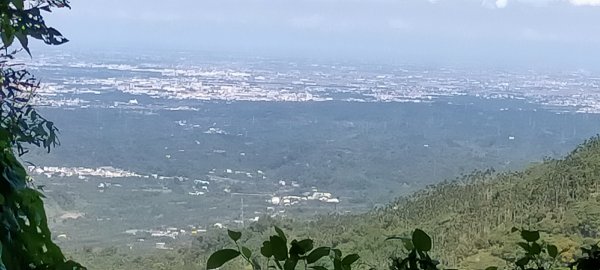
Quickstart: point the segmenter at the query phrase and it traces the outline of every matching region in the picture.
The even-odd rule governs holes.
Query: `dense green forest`
[[[563,252],[559,259],[561,263],[571,262],[580,255],[580,247],[597,243],[600,220],[599,188],[597,178],[600,174],[600,136],[584,142],[563,159],[548,159],[538,164],[534,164],[521,171],[497,173],[492,170],[478,171],[427,188],[407,197],[401,197],[384,207],[364,214],[320,216],[310,220],[276,220],[265,217],[245,229],[242,241],[248,246],[256,248],[272,233],[271,225],[278,225],[294,237],[309,237],[315,240],[315,244],[337,247],[346,254],[356,253],[360,255],[359,267],[382,269],[387,269],[390,257],[404,252],[399,244],[383,240],[392,235],[407,235],[418,227],[431,234],[434,247],[432,255],[440,260],[442,266],[463,269],[484,269],[489,266],[505,267],[513,263],[521,255],[517,245],[520,235],[510,231],[514,227],[541,231],[543,241],[555,244]],[[103,269],[144,269],[149,267],[156,269],[203,269],[208,255],[218,249],[231,245],[224,229],[214,229],[200,236],[188,246],[182,246],[172,251],[136,256],[122,255],[118,250],[110,249],[95,250],[91,248],[73,254],[77,259],[94,268]],[[239,269],[240,265],[230,264],[231,269]]]

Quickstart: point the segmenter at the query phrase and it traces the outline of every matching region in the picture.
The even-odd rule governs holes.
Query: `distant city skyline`
[[[288,1],[242,0],[205,1],[183,0],[166,2],[150,0],[107,1],[88,0],[84,1],[71,1],[72,9],[57,11],[46,16],[46,21],[60,30],[72,41],[62,49],[67,49],[188,50],[252,54],[365,59],[402,62],[467,63],[531,66],[549,65],[588,68],[597,68],[600,40],[600,0],[416,0],[404,1],[382,0],[302,0]]]

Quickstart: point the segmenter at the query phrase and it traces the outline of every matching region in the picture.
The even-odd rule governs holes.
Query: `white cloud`
[[[508,0],[496,0],[495,4],[497,8],[505,8],[507,5]]]
[[[600,0],[569,0],[570,3],[577,6],[600,6]]]
[[[483,7],[487,9],[501,9],[505,8],[508,4],[508,0],[481,0],[480,2],[482,7]],[[516,1],[521,1],[519,0],[513,0]]]
[[[600,6],[600,0],[510,0],[511,2],[515,2],[532,6],[537,7],[541,6],[545,6],[552,3],[568,3],[572,5],[579,6]],[[482,6],[486,8],[496,8],[500,9],[505,8],[508,4],[509,0],[479,0]],[[431,3],[436,3],[441,0],[425,0]],[[475,2],[477,0],[467,0],[462,3]]]

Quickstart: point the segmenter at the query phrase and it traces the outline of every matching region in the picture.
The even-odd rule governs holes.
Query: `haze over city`
[[[600,43],[600,2],[596,0],[415,0],[405,1],[383,0],[307,0],[287,1],[241,0],[208,1],[182,0],[165,2],[156,0],[108,1],[91,0],[72,2],[72,10],[59,10],[45,19],[63,31],[72,40],[64,48],[97,50],[166,51],[188,50],[209,54],[213,52],[258,56],[309,57],[327,59],[352,59],[401,63],[438,64],[468,64],[478,66],[499,66],[597,68],[598,47]]]

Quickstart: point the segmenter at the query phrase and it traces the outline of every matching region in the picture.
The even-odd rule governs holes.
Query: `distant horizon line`
[[[87,48],[68,46],[45,47],[38,45],[32,45],[32,60],[36,60],[36,55],[40,56],[63,53],[75,56],[83,54],[125,54],[133,56],[138,55],[167,57],[179,54],[185,54],[192,59],[196,58],[204,60],[267,60],[271,61],[310,62],[317,64],[338,64],[351,65],[406,67],[443,69],[445,68],[470,70],[475,69],[481,69],[507,72],[512,71],[523,72],[527,71],[550,72],[600,72],[600,64],[589,66],[578,65],[574,66],[567,66],[557,63],[553,65],[546,63],[498,63],[487,61],[473,61],[473,60],[437,62],[425,60],[405,59],[400,59],[392,57],[385,59],[378,57],[338,57],[334,56],[324,57],[309,54],[297,55],[274,53],[270,54],[257,52],[253,53],[242,51],[199,49],[177,49],[153,48],[111,47],[101,51],[91,48]]]

